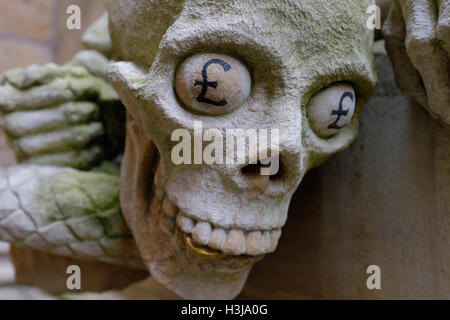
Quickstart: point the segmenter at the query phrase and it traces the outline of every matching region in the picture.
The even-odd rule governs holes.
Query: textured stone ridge
[[[11,242],[19,246],[42,250],[58,255],[69,256],[80,259],[100,261],[121,265],[133,268],[144,268],[133,239],[127,227],[122,218],[118,198],[118,177],[102,173],[90,172],[82,172],[70,169],[34,166],[16,166],[0,170],[0,239]]]

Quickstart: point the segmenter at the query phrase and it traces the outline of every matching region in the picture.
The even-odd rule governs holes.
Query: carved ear
[[[141,97],[144,93],[144,86],[147,79],[147,75],[144,70],[137,65],[131,62],[113,62],[108,67],[108,77],[128,111],[135,119],[140,119],[138,107],[143,104]]]

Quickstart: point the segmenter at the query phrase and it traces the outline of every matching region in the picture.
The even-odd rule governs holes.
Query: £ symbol
[[[339,108],[336,110],[332,110],[331,116],[332,115],[337,116],[336,120],[331,124],[328,127],[328,129],[338,129],[338,130],[344,127],[345,126],[339,126],[338,123],[340,121],[341,117],[349,115],[348,114],[349,110],[343,110],[343,103],[346,98],[350,98],[353,102],[354,101],[354,97],[353,93],[349,92],[345,92],[347,93],[344,93],[340,100],[339,104]]]
[[[197,101],[217,106],[225,106],[228,102],[224,99],[217,101],[212,100],[205,97],[209,87],[216,89],[218,85],[217,81],[208,82],[208,77],[207,70],[209,66],[213,64],[217,64],[221,66],[226,73],[232,68],[229,64],[224,61],[220,59],[211,59],[204,65],[202,70],[202,74],[203,82],[195,80],[195,86],[202,86],[202,90],[197,98]]]

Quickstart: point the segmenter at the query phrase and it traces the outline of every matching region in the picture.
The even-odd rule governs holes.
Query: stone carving
[[[0,170],[0,207],[2,215],[0,222],[0,234],[3,240],[9,241],[17,245],[43,250],[50,253],[82,259],[93,259],[105,262],[136,268],[144,268],[132,238],[122,218],[118,198],[118,176],[100,172],[83,172],[68,168],[63,168],[29,165],[19,165]]]
[[[88,50],[79,53],[70,64],[63,66],[50,65],[10,71],[0,78],[0,108],[3,126],[22,165],[1,170],[0,185],[0,237],[17,245],[82,259],[101,261],[149,271],[155,279],[182,297],[191,298],[233,298],[239,293],[253,264],[265,254],[275,251],[291,198],[307,171],[348,146],[356,138],[359,117],[376,84],[372,52],[373,32],[366,28],[366,9],[374,1],[308,1],[266,2],[180,0],[176,1],[112,0],[109,9],[109,34],[106,30],[108,16],[104,16],[84,37]],[[250,164],[175,165],[171,159],[172,131],[182,128],[193,134],[195,121],[202,121],[205,129],[213,128],[223,131],[229,128],[247,129],[259,128],[280,130],[279,158],[281,170],[274,176],[255,175],[247,168]],[[126,143],[123,149],[123,118],[121,101],[126,109]],[[119,207],[119,195],[123,216],[130,230],[126,229]],[[120,189],[117,167],[120,161]],[[98,162],[107,160],[99,169]]]
[[[333,139],[323,140],[311,130],[305,111],[309,99],[316,92],[334,82],[345,81],[354,82],[359,89],[356,115],[371,94],[375,83],[371,50],[372,33],[358,26],[365,21],[364,11],[358,11],[360,2],[296,2],[295,14],[291,5],[269,5],[263,1],[254,3],[251,7],[234,3],[186,2],[176,20],[164,34],[157,50],[151,50],[149,38],[154,30],[141,6],[123,11],[124,1],[115,1],[110,11],[111,30],[114,52],[116,39],[120,42],[120,60],[128,61],[112,63],[109,68],[110,78],[128,112],[126,149],[121,172],[121,201],[124,215],[135,238],[145,264],[155,278],[182,296],[201,297],[232,297],[239,292],[251,267],[261,254],[275,250],[280,230],[285,222],[290,198],[308,169],[318,164],[330,155],[345,148],[356,137],[358,116]],[[283,173],[279,179],[243,174],[243,165],[174,165],[171,160],[171,133],[181,127],[192,133],[195,120],[202,120],[205,128],[216,128],[222,131],[228,128],[280,128],[280,159]],[[210,55],[220,51],[235,56],[252,71],[252,93],[240,108],[222,117],[208,117],[189,112],[178,103],[173,83],[178,67],[186,58],[204,50]],[[354,22],[354,28],[338,30],[334,42],[319,29],[337,25],[337,18]],[[242,17],[250,14],[257,15],[250,21],[241,18],[235,27],[229,20],[229,16]],[[326,20],[315,20],[311,14],[324,9],[328,12]],[[280,31],[273,32],[281,16],[288,17]],[[137,27],[117,28],[132,18]],[[128,50],[135,42],[145,45],[132,51]],[[291,31],[289,37],[283,36],[285,26]],[[309,19],[301,18],[298,10],[305,12]],[[153,170],[158,167],[155,179],[152,184]],[[355,45],[345,46],[352,38]],[[303,28],[307,23],[315,28]],[[320,51],[308,50],[320,46]],[[148,198],[151,193],[161,195]],[[295,30],[311,30],[300,33]]]
[[[408,0],[394,0],[388,17],[383,29],[386,42],[386,48],[393,64],[397,83],[400,88],[423,107],[427,109],[433,117],[439,119],[446,124],[450,124],[450,7],[450,1],[446,0],[433,1],[429,0],[422,1]]]

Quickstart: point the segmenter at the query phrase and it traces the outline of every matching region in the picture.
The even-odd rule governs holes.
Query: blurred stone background
[[[81,36],[88,26],[105,12],[108,0],[0,0],[0,73],[12,68],[23,67],[33,64],[44,64],[50,62],[62,64],[71,59],[82,47]],[[9,246],[5,243],[0,242],[0,299],[24,299],[47,298],[49,297],[37,290],[14,286],[14,270],[9,260],[8,252]],[[66,10],[69,5],[78,5],[81,10],[81,30],[68,30],[66,26],[67,15]],[[14,164],[14,155],[7,145],[4,135],[0,131],[0,166]]]

